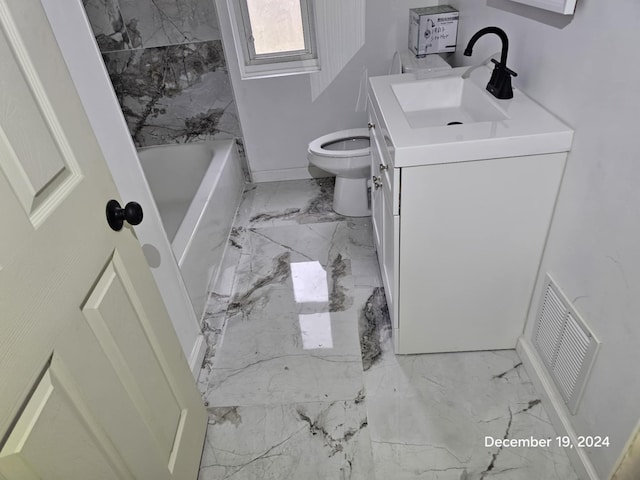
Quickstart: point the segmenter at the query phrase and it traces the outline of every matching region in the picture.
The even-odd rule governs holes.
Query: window
[[[313,0],[231,0],[230,9],[234,26],[234,34],[243,78],[272,76],[319,71],[319,66],[316,45],[313,6]]]

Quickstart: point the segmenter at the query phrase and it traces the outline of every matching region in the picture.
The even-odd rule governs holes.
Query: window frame
[[[227,0],[230,14],[235,46],[239,61],[241,75],[243,79],[252,78],[260,78],[316,72],[320,70],[316,34],[315,15],[313,5],[314,0],[300,0],[305,49],[301,50],[263,54],[256,54],[254,45],[248,8],[246,0]]]

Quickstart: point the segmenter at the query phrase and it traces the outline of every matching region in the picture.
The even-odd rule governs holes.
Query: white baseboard
[[[207,348],[207,346],[204,335],[200,334],[197,338],[194,344],[189,362],[189,366],[196,381],[197,382]]]
[[[558,436],[568,435],[575,448],[564,448],[576,473],[581,480],[601,480],[590,461],[584,448],[577,447],[578,443],[578,436],[572,425],[569,413],[562,398],[546,372],[546,368],[532,346],[526,338],[520,337],[516,346],[516,350],[537,392],[541,395],[543,406]]]

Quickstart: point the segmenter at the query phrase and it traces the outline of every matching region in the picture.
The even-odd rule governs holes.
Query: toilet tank
[[[426,72],[451,69],[451,67],[442,57],[437,54],[431,54],[420,58],[416,57],[413,53],[408,50],[404,50],[400,55],[402,73],[407,73]]]
[[[388,73],[392,74],[426,72],[450,69],[451,67],[443,58],[436,54],[431,54],[420,58],[416,57],[413,53],[408,50],[401,52],[395,52]]]

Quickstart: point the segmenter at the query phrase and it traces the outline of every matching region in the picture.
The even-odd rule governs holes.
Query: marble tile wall
[[[217,17],[213,0],[82,0],[134,142],[137,147],[173,143],[180,143],[221,138],[236,138],[242,145],[242,135],[230,80],[223,52]]]

